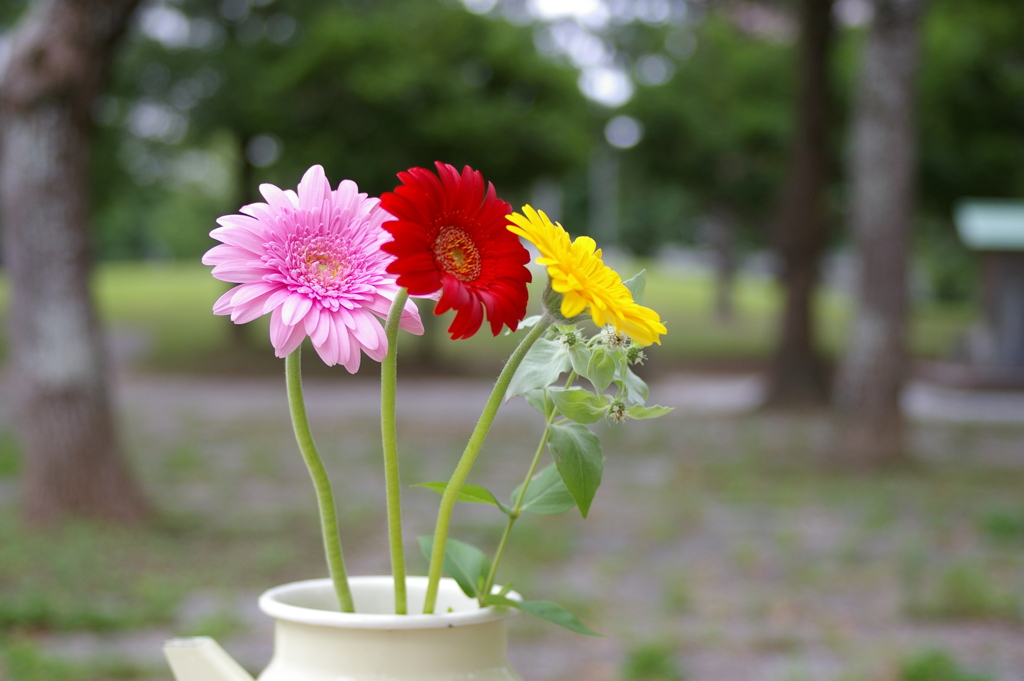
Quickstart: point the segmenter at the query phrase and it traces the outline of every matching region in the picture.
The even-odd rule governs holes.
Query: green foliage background
[[[205,237],[216,216],[258,198],[255,188],[260,181],[292,187],[310,164],[321,163],[334,183],[350,177],[372,196],[395,187],[397,171],[442,160],[456,165],[471,164],[502,189],[502,197],[526,202],[530,184],[539,177],[557,176],[584,164],[599,122],[576,87],[576,73],[537,55],[530,29],[476,15],[450,3],[395,0],[384,2],[282,2],[245,8],[243,20],[226,20],[210,2],[184,2],[175,6],[192,20],[210,27],[219,38],[202,47],[169,48],[139,33],[132,37],[117,66],[111,97],[100,106],[106,114],[96,159],[98,204],[97,231],[102,256],[194,258],[210,246]],[[185,136],[131,135],[140,102],[148,103],[188,120]],[[245,164],[246,144],[261,134],[275,137],[281,145],[280,158],[266,168]],[[295,34],[284,41],[248,36],[249,24],[268,27],[285,15],[296,22]],[[194,165],[214,163],[229,171],[218,183],[190,173],[189,158]]]
[[[541,55],[536,47],[543,25],[511,24],[496,10],[486,17],[469,12],[456,0],[275,0],[179,1],[162,6],[191,22],[186,39],[157,41],[137,27],[130,32],[113,73],[111,92],[97,106],[95,231],[98,256],[105,259],[196,259],[210,244],[207,234],[216,217],[256,198],[260,181],[292,187],[308,165],[321,162],[335,181],[348,176],[373,195],[394,187],[398,170],[439,160],[479,167],[513,205],[529,201],[534,182],[553,179],[564,191],[563,223],[575,234],[588,229],[588,166],[608,119],[620,113],[636,117],[645,132],[638,146],[621,152],[620,242],[636,254],[651,255],[666,241],[702,246],[701,224],[709,213],[723,207],[738,218],[742,248],[764,248],[793,136],[796,50],[792,34],[747,32],[729,11],[690,4],[685,19],[667,23],[612,25],[599,37],[630,68],[653,56],[667,61],[672,75],[663,84],[645,85],[639,77],[633,99],[614,111],[585,100],[577,87],[578,71],[564,58]],[[973,291],[973,256],[958,242],[951,209],[963,196],[1024,198],[1024,4],[1014,0],[933,0],[924,19],[919,80],[920,184],[916,255],[938,300],[964,300]],[[852,101],[864,28],[838,28],[834,63],[837,126],[834,139],[835,181],[830,201],[835,246],[845,243],[845,117]],[[245,162],[247,146],[256,138],[277,140],[280,154],[260,168]],[[28,3],[16,0],[0,7],[0,28],[13,25]],[[769,10],[792,17],[791,3],[767,3]]]

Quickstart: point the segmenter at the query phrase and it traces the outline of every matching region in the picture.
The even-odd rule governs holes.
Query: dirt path
[[[117,384],[117,399],[124,406],[161,413],[187,404],[208,413],[234,417],[249,411],[287,410],[287,405],[281,381],[267,378],[235,379],[136,375],[123,377]],[[1000,391],[969,391],[913,381],[904,391],[902,402],[906,415],[912,420],[989,424],[1024,424],[1024,392]],[[651,401],[675,407],[683,415],[735,415],[757,410],[764,397],[763,379],[756,375],[735,375],[719,376],[676,374],[651,383]],[[475,421],[491,387],[487,381],[464,379],[419,379],[402,382],[397,409],[417,419],[452,418],[462,423]],[[353,417],[375,417],[379,412],[379,387],[373,380],[352,379],[347,381],[307,380],[305,386],[310,409]],[[520,400],[515,400],[505,408],[515,414],[527,413],[530,409]]]
[[[523,557],[508,565],[518,587],[534,597],[561,598],[608,638],[591,640],[519,617],[513,628],[512,661],[530,681],[615,681],[629,655],[662,656],[685,670],[690,681],[895,680],[899,661],[922,650],[940,649],[999,681],[1024,681],[1024,628],[995,607],[1024,593],[1024,548],[1019,544],[994,544],[984,528],[985,513],[1004,508],[1024,514],[1020,483],[1024,469],[1024,394],[970,393],[913,383],[904,394],[904,408],[914,421],[913,440],[923,460],[939,463],[938,478],[917,474],[846,480],[805,474],[796,462],[827,444],[827,424],[817,415],[782,418],[753,413],[763,393],[759,378],[674,375],[652,383],[651,401],[678,407],[669,418],[628,429],[602,431],[607,456],[605,481],[590,517],[548,516],[524,525],[516,549]],[[267,379],[204,379],[127,374],[116,385],[129,446],[140,454],[148,484],[160,496],[170,460],[196,446],[211,463],[158,498],[161,504],[199,515],[228,505],[235,518],[256,526],[271,516],[295,514],[308,497],[308,479],[295,457],[275,457],[289,439],[282,381]],[[306,386],[310,417],[327,442],[343,437],[353,446],[327,452],[344,471],[350,508],[376,507],[377,471],[374,444],[379,394],[375,382],[309,380]],[[410,479],[432,479],[444,466],[434,461],[471,427],[490,388],[486,381],[404,381],[398,404],[403,429],[424,461],[411,461]],[[181,603],[176,626],[107,634],[80,632],[40,636],[41,645],[55,655],[72,658],[108,654],[160,668],[159,641],[223,610],[223,594],[198,588]],[[518,483],[521,434],[535,430],[535,415],[520,399],[503,408],[477,481],[501,491]],[[254,608],[256,591],[233,592],[230,603],[245,626],[223,643],[251,669],[261,668],[270,655],[270,622]],[[436,503],[431,496],[409,493],[410,536],[427,528]],[[379,570],[387,549],[373,537],[361,539],[353,572]],[[474,537],[493,530],[493,521],[468,509],[459,531]],[[0,429],[12,427],[10,382],[0,379]],[[949,592],[947,583],[963,566],[976,593]],[[956,473],[980,462],[1004,473],[979,479]],[[920,594],[923,616],[907,604]]]

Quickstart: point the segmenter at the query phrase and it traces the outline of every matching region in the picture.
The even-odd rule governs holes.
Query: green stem
[[[443,566],[445,550],[452,513],[459,492],[468,476],[515,372],[536,340],[540,338],[553,321],[545,314],[534,326],[513,353],[500,374],[459,462],[443,494],[436,524],[423,612],[427,614],[433,613]]]
[[[551,420],[555,414],[552,408],[552,414],[548,417],[543,434],[521,488],[520,494],[510,515],[492,562],[491,567],[480,596],[481,607],[484,597],[491,592],[496,577],[498,565],[501,560],[515,521],[520,517],[522,504],[527,492],[528,487],[534,475],[550,433]]]
[[[291,417],[297,444],[312,478],[318,502],[327,563],[338,600],[339,608],[342,612],[354,612],[354,606],[347,579],[339,534],[335,504],[330,481],[312,436],[305,408],[301,378],[301,346],[286,357],[285,366],[287,392]]]
[[[387,513],[391,561],[394,580],[395,612],[400,615],[407,614],[406,571],[403,546],[401,511],[399,466],[397,448],[397,432],[395,408],[397,373],[397,338],[401,317],[409,292],[404,288],[400,288],[392,304],[385,326],[388,348],[387,353],[381,364],[381,422],[386,492]]]

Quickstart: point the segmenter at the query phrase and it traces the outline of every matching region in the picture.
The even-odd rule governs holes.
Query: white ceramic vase
[[[395,615],[392,576],[349,578],[357,613],[338,613],[331,580],[323,579],[291,583],[268,590],[259,599],[259,608],[275,620],[274,657],[257,679],[263,681],[523,681],[511,667],[507,655],[506,619],[514,612],[501,608],[480,608],[475,600],[465,596],[453,579],[442,579],[434,615]],[[251,677],[210,638],[169,640],[164,650],[177,681],[251,681]],[[409,612],[421,612],[427,581],[425,577],[407,578]]]

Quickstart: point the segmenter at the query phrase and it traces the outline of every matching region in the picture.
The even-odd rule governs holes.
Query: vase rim
[[[328,577],[288,583],[267,590],[259,597],[258,604],[261,611],[275,619],[304,624],[342,628],[377,629],[421,629],[466,626],[504,619],[517,612],[512,608],[491,606],[480,608],[476,600],[465,595],[453,579],[443,578],[439,585],[438,611],[444,606],[445,611],[432,614],[399,615],[392,613],[364,612],[344,613],[337,610],[310,606],[305,604],[320,597],[324,601],[333,600],[334,591],[332,582]],[[394,580],[391,575],[350,577],[349,582],[357,608],[363,599],[374,596],[393,599]],[[428,577],[410,575],[406,580],[411,611],[417,603],[422,604]],[[506,596],[511,599],[522,600],[517,592],[509,592]]]

